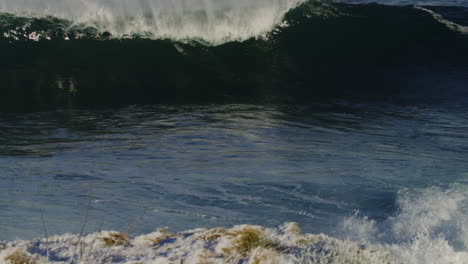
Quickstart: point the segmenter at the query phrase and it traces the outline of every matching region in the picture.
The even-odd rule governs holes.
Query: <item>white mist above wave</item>
[[[27,16],[41,17],[50,16],[71,20],[75,25],[80,24],[94,27],[101,31],[106,31],[117,37],[136,34],[152,38],[168,38],[176,40],[199,39],[214,44],[218,44],[230,41],[240,41],[263,35],[270,31],[281,22],[287,11],[304,1],[302,0],[226,0],[222,1],[216,0],[140,0],[136,1],[120,0],[4,0],[0,2],[0,12],[4,12]]]

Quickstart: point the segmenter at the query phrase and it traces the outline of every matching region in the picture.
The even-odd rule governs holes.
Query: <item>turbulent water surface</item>
[[[110,229],[146,233],[157,227],[170,226],[173,232],[199,227],[229,226],[245,223],[274,227],[288,221],[298,221],[306,232],[323,233],[343,238],[350,238],[359,243],[395,243],[399,254],[404,250],[410,257],[426,259],[431,252],[412,244],[421,239],[424,247],[431,245],[443,256],[467,251],[467,186],[468,166],[466,142],[468,135],[467,105],[428,105],[406,106],[387,104],[354,104],[341,102],[311,106],[270,105],[173,106],[132,107],[101,111],[64,111],[23,115],[4,115],[0,122],[2,143],[0,164],[1,176],[2,239],[31,238],[43,235],[41,216],[43,210],[48,231],[53,234],[68,232],[79,233],[89,197],[91,201],[87,231]]]
[[[468,13],[466,1],[339,1],[298,0],[102,1],[2,0],[0,6],[0,263],[21,260],[25,263],[303,263],[467,263],[468,250]],[[123,234],[102,230],[118,230]]]

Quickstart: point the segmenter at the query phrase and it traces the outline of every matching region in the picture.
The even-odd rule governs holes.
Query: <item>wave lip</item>
[[[459,32],[463,34],[468,34],[468,26],[458,24],[452,21],[445,18],[441,15],[427,8],[420,6],[416,6],[415,8],[426,12],[432,16],[435,20],[443,24],[448,28],[454,31]]]
[[[42,5],[31,2],[21,5],[8,1],[0,5],[0,37],[14,41],[24,40],[93,39],[97,40],[142,38],[156,40],[167,39],[178,42],[202,44],[208,46],[216,46],[231,42],[241,42],[251,39],[266,39],[272,37],[283,28],[307,22],[308,19],[318,18],[343,17],[355,16],[353,9],[342,4],[324,0],[263,0],[250,3],[245,1],[231,2],[221,5],[212,0],[190,7],[180,4],[165,6],[159,1],[144,0],[139,5],[120,2],[101,2],[87,1],[73,4],[66,2],[58,6],[47,4],[51,0],[42,0]],[[435,21],[439,22],[451,30],[462,33],[468,33],[468,27],[452,21],[428,7],[414,6],[415,8],[431,15]],[[366,10],[368,5],[361,5],[362,8],[353,8]],[[459,11],[462,16],[466,16],[464,11]],[[377,9],[381,5],[373,5]]]

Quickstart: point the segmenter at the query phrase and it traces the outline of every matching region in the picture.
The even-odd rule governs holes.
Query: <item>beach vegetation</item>
[[[130,245],[130,241],[128,235],[124,233],[120,232],[111,232],[113,233],[109,233],[107,236],[101,237],[98,239],[104,243],[105,247],[120,246],[128,246]]]
[[[235,247],[236,251],[240,253],[242,256],[246,256],[254,249],[259,247],[266,248],[271,248],[272,244],[265,238],[262,231],[255,229],[247,228],[243,230],[237,231],[238,238],[235,243]]]
[[[4,259],[7,263],[12,264],[36,264],[36,261],[35,261],[22,250],[19,249],[6,256]]]

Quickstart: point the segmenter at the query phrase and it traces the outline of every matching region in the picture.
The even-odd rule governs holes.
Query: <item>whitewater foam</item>
[[[130,239],[124,234],[108,231],[95,233],[82,237],[70,234],[29,241],[16,241],[3,244],[4,249],[0,251],[0,259],[7,260],[18,258],[34,263],[193,263],[251,263],[367,263],[371,264],[378,263],[395,264],[400,263],[390,253],[387,249],[379,246],[372,246],[364,247],[349,241],[343,241],[323,235],[302,234],[296,223],[289,223],[275,229],[249,225],[240,225],[232,228],[198,229],[172,234],[165,229]]]
[[[401,191],[398,201],[400,212],[382,223],[378,223],[364,216],[360,216],[359,213],[345,220],[343,224],[343,229],[346,234],[345,238],[365,244],[375,244],[384,246],[397,258],[404,263],[417,264],[438,264],[442,263],[463,264],[467,263],[468,257],[468,190],[466,186],[460,185],[455,185],[449,188],[443,188],[435,187],[419,190],[414,189]]]

